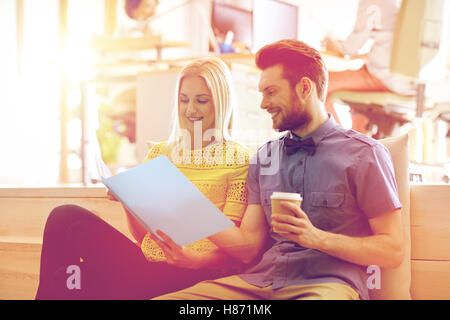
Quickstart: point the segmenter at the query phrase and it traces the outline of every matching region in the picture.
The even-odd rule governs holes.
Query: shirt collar
[[[300,141],[306,139],[310,137],[312,138],[316,145],[324,138],[330,129],[334,128],[337,124],[332,115],[332,114],[328,113],[328,120],[320,126],[314,131],[310,133],[303,137],[300,137],[291,131],[286,135],[292,139]]]

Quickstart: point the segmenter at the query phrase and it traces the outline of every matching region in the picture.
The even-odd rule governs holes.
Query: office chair
[[[447,70],[446,42],[445,29],[445,0],[403,0],[398,14],[392,47],[390,68],[391,72],[407,78],[417,84],[416,95],[406,96],[390,92],[370,92],[336,91],[330,97],[334,102],[339,101],[347,105],[353,110],[367,116],[369,120],[369,131],[373,132],[373,137],[379,139],[390,136],[395,128],[411,121],[415,118],[421,118],[425,110],[432,109],[435,104],[429,99],[425,99],[425,85],[430,82],[439,80],[444,77]]]

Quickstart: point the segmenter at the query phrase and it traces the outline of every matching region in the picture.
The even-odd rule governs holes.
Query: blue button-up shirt
[[[326,122],[313,132],[302,138],[312,137],[317,147],[314,156],[301,149],[288,157],[284,150],[284,140],[286,136],[296,139],[301,139],[290,132],[277,139],[272,140],[260,148],[250,163],[248,178],[249,204],[260,204],[263,208],[269,226],[271,221],[271,204],[270,197],[273,192],[294,192],[303,195],[302,208],[314,226],[326,231],[358,237],[373,235],[367,219],[401,208],[393,167],[389,151],[380,143],[373,139],[360,134],[352,130],[347,130],[336,124],[331,116]],[[302,247],[271,231],[270,236],[271,246],[264,254],[259,262],[240,277],[249,283],[261,287],[271,286],[275,289],[288,286],[332,282],[348,284],[356,290],[362,299],[368,299],[367,277],[366,268],[331,256],[320,251]]]

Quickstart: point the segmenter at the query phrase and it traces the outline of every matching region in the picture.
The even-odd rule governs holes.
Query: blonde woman
[[[45,227],[41,259],[40,282],[36,299],[146,299],[185,288],[203,280],[214,279],[237,271],[242,266],[208,240],[204,239],[182,248],[176,244],[161,231],[156,231],[166,241],[161,241],[147,231],[125,210],[130,230],[137,243],[132,241],[86,209],[73,205],[64,205],[54,209],[49,216]],[[161,155],[166,155],[226,216],[239,225],[247,204],[246,179],[250,154],[247,149],[232,140],[230,131],[235,98],[230,72],[224,62],[217,58],[202,58],[194,61],[182,69],[177,81],[175,111],[172,132],[168,141],[153,145],[144,161],[150,160]],[[70,274],[66,274],[68,266],[77,266],[81,272],[81,285],[78,289],[67,285]],[[110,200],[116,200],[110,195]]]

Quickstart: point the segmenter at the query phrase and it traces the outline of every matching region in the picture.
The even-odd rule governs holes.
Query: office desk
[[[321,54],[324,60],[328,70],[329,71],[335,72],[347,70],[356,70],[360,68],[364,65],[365,60],[361,58],[346,58],[329,51],[322,51]]]
[[[101,53],[105,53],[124,52],[124,51],[131,52],[150,50],[154,49],[157,53],[157,58],[158,60],[162,59],[162,50],[166,48],[185,48],[192,45],[188,42],[166,40],[158,36],[146,36],[144,37],[125,37],[121,38],[107,37],[95,37],[91,43],[91,48]]]

